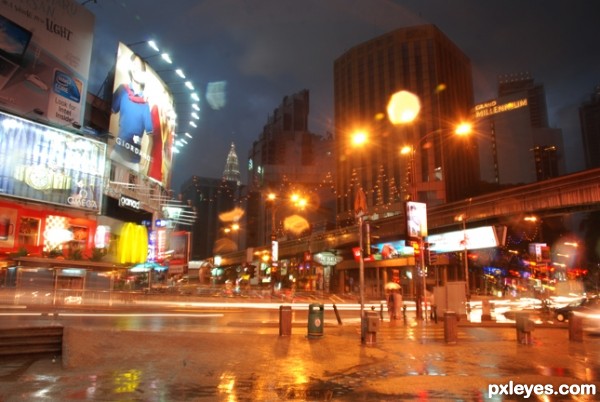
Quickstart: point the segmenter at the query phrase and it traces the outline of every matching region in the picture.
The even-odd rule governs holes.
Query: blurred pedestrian
[[[397,319],[396,311],[394,307],[394,292],[390,291],[387,298],[387,306],[388,312],[390,319],[390,321],[393,320]]]

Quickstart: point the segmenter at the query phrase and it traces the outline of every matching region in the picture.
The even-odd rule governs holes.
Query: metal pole
[[[275,292],[275,283],[276,277],[275,272],[275,266],[277,263],[274,258],[275,256],[275,242],[276,238],[275,221],[275,200],[272,200],[271,205],[271,237],[270,235],[271,241],[271,269],[270,274],[271,290],[272,296]]]
[[[427,269],[426,271],[425,249],[425,245],[422,236],[420,240],[421,242],[421,254],[420,258],[421,262],[421,273],[422,287],[422,291],[423,313],[424,321],[427,321],[427,310],[426,287],[426,275]]]
[[[464,256],[463,257],[464,261],[465,287],[465,293],[467,302],[466,307],[467,319],[469,314],[470,290],[469,280],[468,263],[468,249],[466,231],[466,215],[462,221],[463,227]]]
[[[365,284],[364,275],[364,264],[363,247],[364,243],[363,234],[363,216],[358,216],[359,222],[358,228],[359,230],[359,251],[360,255],[359,262],[359,290],[360,306],[361,328],[361,343],[365,343],[366,339],[366,324],[364,308],[364,288]]]

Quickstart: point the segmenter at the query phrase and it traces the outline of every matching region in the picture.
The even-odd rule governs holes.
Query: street
[[[280,400],[318,401],[325,400],[347,401],[446,400],[515,400],[514,395],[492,397],[487,394],[490,384],[507,384],[511,381],[529,384],[593,384],[600,387],[600,338],[586,334],[583,342],[570,342],[566,326],[540,325],[534,329],[532,345],[518,344],[513,325],[493,322],[487,324],[460,322],[456,345],[446,344],[444,340],[444,322],[416,322],[412,312],[406,320],[389,321],[386,315],[372,345],[361,344],[359,322],[356,318],[357,310],[340,310],[342,326],[331,309],[324,312],[325,323],[322,336],[315,338],[307,337],[307,313],[304,305],[294,311],[291,336],[279,336],[279,312],[276,303],[269,308],[225,307],[218,304],[212,306],[176,308],[167,311],[151,311],[147,308],[97,312],[81,310],[62,311],[58,313],[3,310],[3,325],[29,325],[55,322],[65,326],[62,357],[20,358],[3,360],[0,376],[0,401],[40,400],[233,401]],[[596,396],[570,395],[550,396],[532,396],[532,400],[596,400]]]

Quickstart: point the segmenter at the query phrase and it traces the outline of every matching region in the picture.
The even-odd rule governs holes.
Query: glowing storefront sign
[[[105,162],[106,145],[102,143],[60,130],[19,118],[0,112],[0,195],[11,196],[70,206],[86,210],[99,211],[101,207]]]
[[[122,264],[133,263],[141,263],[147,261],[148,255],[148,233],[145,226],[132,223],[125,223],[121,229],[121,231],[118,246],[118,262]]]
[[[511,101],[503,104],[498,105],[496,100],[476,105],[474,109],[476,118],[480,118],[490,116],[496,114],[513,110],[523,107],[527,106],[528,102],[527,98],[523,98],[515,101]]]
[[[141,202],[138,200],[128,197],[121,195],[118,202],[119,207],[127,207],[136,210],[140,210],[141,208]]]
[[[429,250],[433,252],[441,253],[461,251],[465,249],[465,237],[466,239],[466,248],[469,250],[497,247],[499,244],[494,227],[490,226],[483,227],[445,233],[428,236],[426,241],[430,243]]]

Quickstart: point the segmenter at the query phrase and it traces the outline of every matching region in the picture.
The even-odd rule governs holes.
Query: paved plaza
[[[563,384],[594,384],[600,388],[600,338],[586,335],[582,343],[569,341],[567,328],[542,327],[534,329],[532,345],[517,343],[515,328],[507,325],[461,323],[458,327],[456,344],[445,343],[444,323],[384,320],[373,345],[365,345],[360,342],[360,326],[355,323],[340,325],[327,321],[322,336],[309,339],[305,323],[293,322],[291,336],[279,336],[278,322],[262,322],[249,325],[232,323],[225,328],[202,331],[145,332],[90,328],[75,326],[65,328],[63,357],[19,358],[4,360],[0,365],[0,401],[197,401],[320,401],[477,400],[523,400],[520,396],[503,395],[491,398],[488,391],[490,384],[550,384],[557,388]],[[529,400],[597,400],[598,396],[554,395],[549,398],[533,395]]]

